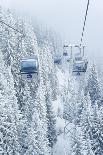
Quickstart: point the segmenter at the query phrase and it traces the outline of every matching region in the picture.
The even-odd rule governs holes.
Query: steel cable
[[[88,0],[87,4],[86,13],[85,15],[83,27],[82,34],[80,42],[80,47],[82,45],[84,34],[86,24],[88,12],[89,8],[90,0]]]

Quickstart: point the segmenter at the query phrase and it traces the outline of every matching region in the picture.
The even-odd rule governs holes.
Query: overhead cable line
[[[90,0],[88,0],[87,4],[86,13],[85,15],[83,27],[82,34],[80,42],[80,47],[82,45],[84,34],[86,24],[88,12],[89,8]]]
[[[0,24],[1,23],[12,29],[17,32],[23,35],[24,37],[24,34],[20,31],[16,29],[10,25],[6,23],[2,20],[0,20]]]
[[[0,20],[0,24],[1,23],[5,25],[11,29],[17,32],[23,36],[21,37],[24,37],[25,39],[26,35],[22,33],[24,32],[22,32],[8,24],[4,21],[2,20]],[[42,43],[42,41],[38,41],[38,39],[33,39],[36,41],[38,42],[36,43]],[[44,44],[49,45],[51,48],[52,46],[52,45],[45,42],[44,43]]]

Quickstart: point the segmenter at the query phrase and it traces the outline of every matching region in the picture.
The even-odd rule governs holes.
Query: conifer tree
[[[92,105],[93,105],[98,101],[101,99],[101,94],[100,90],[99,83],[97,75],[95,68],[95,67],[94,65],[91,69],[89,76],[87,85],[86,89],[86,93],[90,92],[89,93],[90,97]],[[100,104],[100,102],[97,103]]]

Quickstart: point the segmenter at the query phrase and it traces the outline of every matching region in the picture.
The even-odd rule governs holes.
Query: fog
[[[80,42],[81,35],[82,31],[84,17],[86,8],[87,0],[0,0],[0,4],[4,7],[10,8],[20,14],[27,15],[31,16],[32,18],[36,18],[48,27],[49,27],[53,28],[56,32],[60,34],[63,40],[68,42],[68,44],[79,44]],[[85,32],[83,43],[85,46],[86,44],[86,50],[88,57],[92,58],[92,60],[96,60],[102,61],[103,55],[102,49],[103,33],[103,1],[101,0],[91,0],[88,15]]]

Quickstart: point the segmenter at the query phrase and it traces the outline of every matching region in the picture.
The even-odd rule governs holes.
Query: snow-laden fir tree
[[[91,102],[89,94],[88,93],[85,97],[84,95],[83,106],[83,107],[81,115],[80,128],[81,126],[81,138],[83,154],[86,155],[94,155],[93,150],[92,152],[91,138],[90,138],[92,134],[91,127],[92,126],[91,121],[91,113],[92,109]]]
[[[43,60],[42,63],[42,70],[41,75],[43,79],[43,83],[45,87],[46,91],[45,89],[45,99],[47,111],[47,129],[48,127],[47,136],[49,141],[49,145],[52,149],[54,145],[55,144],[57,139],[56,132],[56,117],[53,110],[52,105],[53,107],[52,102],[52,92],[51,85],[51,81],[49,77],[51,74],[51,72],[53,68],[52,69],[52,64],[48,64],[51,62],[47,59],[51,59],[48,57],[48,53],[45,53],[50,51],[46,50],[48,49],[43,47],[42,54],[43,58],[41,59]]]
[[[54,117],[56,117],[53,112],[52,102],[51,101],[49,97],[49,95],[47,92],[46,96],[47,94],[46,99],[47,110],[47,114],[48,124],[47,122],[48,127],[48,131],[47,136],[49,141],[49,145],[52,149],[57,140],[56,131],[56,118]]]
[[[102,155],[103,153],[103,126],[101,122],[102,118],[101,117],[100,118],[98,114],[99,110],[97,102],[92,108],[91,113],[91,127],[92,125],[91,130],[91,138],[90,136],[91,140],[92,149],[95,155]]]
[[[81,123],[80,123],[82,134],[82,149],[83,149],[85,154],[96,155],[102,155],[103,153],[103,135],[102,137],[103,133],[103,127],[101,122],[102,118],[102,116],[101,118],[102,112],[100,116],[100,108],[99,110],[98,105],[96,102],[95,105],[92,105],[92,102],[91,102],[89,94],[86,94],[88,95],[84,97],[84,101],[82,113],[81,118]]]
[[[0,18],[13,27],[25,35],[18,33],[13,30],[2,24],[0,26],[0,35],[1,67],[2,65],[1,71],[1,91],[0,95],[3,102],[5,97],[8,100],[1,105],[3,113],[1,118],[1,122],[5,122],[4,124],[5,128],[8,127],[5,131],[9,132],[11,137],[5,138],[7,136],[1,133],[1,137],[4,137],[3,142],[3,148],[4,154],[8,154],[35,155],[48,155],[50,152],[50,147],[52,148],[56,142],[57,139],[56,134],[56,120],[54,112],[52,105],[52,100],[56,100],[57,94],[57,84],[56,77],[54,69],[53,60],[53,54],[54,50],[51,49],[55,48],[49,45],[52,41],[49,35],[45,33],[45,35],[41,34],[42,38],[45,38],[45,44],[43,39],[41,40],[43,41],[41,45],[44,43],[44,45],[39,48],[36,40],[36,36],[34,32],[33,27],[15,16],[8,10],[7,12],[0,10]],[[21,58],[28,57],[28,56],[38,55],[40,62],[40,71],[37,79],[33,80],[30,82],[22,78],[20,74],[20,62]],[[8,138],[9,142],[6,142]],[[8,83],[10,84],[8,88]],[[8,111],[7,109],[8,106]],[[19,111],[18,109],[19,106]]]
[[[75,119],[75,123],[78,124],[80,121],[81,114],[83,106],[83,99],[84,93],[78,84],[78,81],[73,80],[72,79],[70,83],[68,80],[69,85],[68,83],[67,93],[68,92],[66,95],[66,99],[64,103],[64,111],[63,118],[71,122],[73,122]],[[75,84],[75,88],[73,88],[74,86]]]
[[[89,73],[89,76],[87,85],[85,90],[86,92],[85,91],[86,95],[89,91],[89,93],[92,105],[94,105],[98,100],[98,104],[100,105],[101,93],[100,89],[99,82],[96,70],[94,65],[93,65]]]
[[[15,95],[14,84],[13,77],[11,73],[11,67],[7,67],[4,62],[2,53],[0,53],[0,108],[1,106],[0,111],[0,154],[6,154],[15,155],[19,155],[21,150],[21,147],[19,137],[19,128],[21,116],[19,109],[18,111],[17,99]]]

